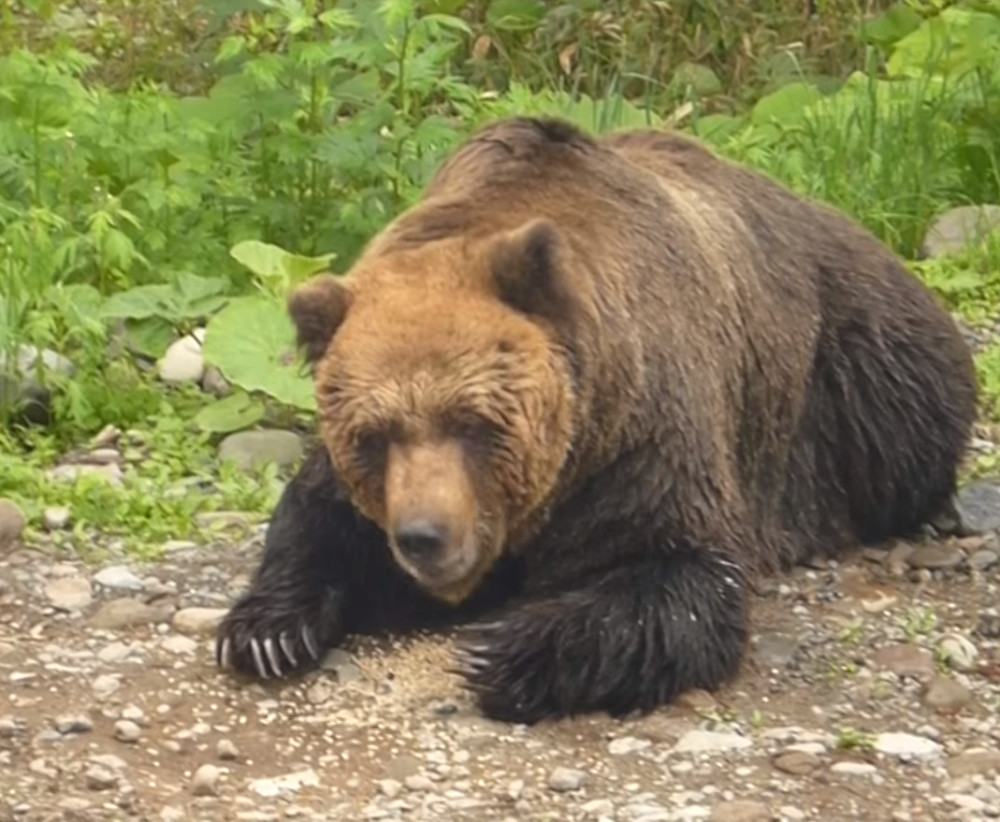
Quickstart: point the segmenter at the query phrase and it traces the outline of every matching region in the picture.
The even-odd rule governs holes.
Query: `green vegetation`
[[[33,378],[51,392],[53,421],[46,427],[22,427],[8,389],[15,378],[0,372],[0,455],[0,494],[21,502],[36,527],[45,504],[71,504],[80,541],[94,527],[123,533],[136,548],[194,534],[196,514],[226,508],[267,511],[281,482],[272,471],[261,478],[217,466],[211,456],[219,435],[260,424],[310,428],[313,400],[282,305],[289,288],[322,268],[344,272],[370,236],[415,199],[438,162],[480,123],[515,113],[555,113],[598,131],[633,125],[671,126],[692,132],[726,155],[771,174],[804,194],[845,209],[913,263],[914,270],[972,324],[992,321],[1000,307],[1000,237],[951,258],[916,262],[929,221],[951,205],[1000,202],[1000,3],[995,0],[868,2],[857,0],[665,3],[648,0],[226,0],[137,3],[126,0],[16,0],[0,9],[0,361],[8,370],[22,344],[59,352],[76,365],[73,375],[42,369]],[[147,443],[119,489],[89,479],[76,485],[46,481],[44,470],[109,423]],[[234,389],[224,398],[159,382],[153,366],[173,339],[206,327],[204,355]],[[1000,391],[1000,347],[979,357],[987,415],[994,416]]]

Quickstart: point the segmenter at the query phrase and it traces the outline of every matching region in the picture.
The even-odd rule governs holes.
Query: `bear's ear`
[[[288,300],[288,310],[297,331],[297,345],[303,349],[306,360],[311,363],[320,359],[325,352],[334,334],[342,322],[351,303],[351,292],[333,275],[326,274],[317,276],[295,289]]]
[[[500,299],[513,308],[526,314],[543,317],[555,321],[565,318],[574,308],[577,296],[572,288],[565,265],[564,241],[555,225],[548,220],[539,218],[532,220],[513,230],[504,233],[493,241],[490,250],[490,273]]]

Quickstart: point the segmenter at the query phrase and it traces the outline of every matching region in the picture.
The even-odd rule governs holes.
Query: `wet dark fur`
[[[747,581],[816,553],[834,555],[854,546],[912,534],[948,506],[975,413],[975,384],[970,355],[947,313],[881,244],[843,216],[804,201],[758,175],[723,162],[693,143],[669,133],[633,132],[594,141],[562,123],[515,120],[491,126],[455,153],[430,186],[426,200],[372,241],[370,256],[455,235],[486,235],[543,216],[558,227],[572,252],[581,308],[551,332],[574,376],[575,440],[558,496],[537,529],[483,588],[482,598],[454,615],[429,600],[395,567],[382,534],[341,498],[325,452],[314,453],[275,510],[263,560],[250,591],[235,605],[219,631],[235,669],[254,672],[251,643],[288,631],[297,670],[311,664],[299,636],[309,625],[324,648],[338,643],[345,634],[467,616],[504,602],[493,622],[466,630],[459,666],[487,715],[525,722],[599,709],[619,714],[651,708],[692,687],[716,688],[738,671],[748,632]]]

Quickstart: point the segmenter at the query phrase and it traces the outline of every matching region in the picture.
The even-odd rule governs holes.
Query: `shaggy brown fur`
[[[301,625],[330,643],[376,623],[374,612],[434,613],[431,598],[459,604],[474,595],[518,596],[495,623],[472,631],[461,669],[488,714],[527,721],[600,707],[615,712],[649,708],[690,687],[716,687],[737,670],[747,632],[746,579],[813,555],[912,533],[948,505],[975,411],[975,381],[970,355],[950,318],[889,251],[854,223],[671,133],[629,132],[594,140],[560,122],[518,119],[488,127],[456,152],[433,180],[423,201],[376,237],[345,281],[321,278],[295,296],[290,307],[305,348],[317,363],[317,391],[325,449],[285,495],[255,587],[234,609],[220,633],[220,655],[242,670],[279,669],[274,642],[291,652],[290,667],[299,668]],[[392,606],[370,606],[382,584],[398,599]]]

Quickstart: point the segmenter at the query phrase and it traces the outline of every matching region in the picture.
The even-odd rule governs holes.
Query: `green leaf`
[[[487,24],[494,28],[503,31],[533,30],[544,19],[547,9],[545,3],[538,0],[495,0],[490,4],[487,14]]]
[[[870,43],[884,48],[893,45],[918,28],[922,21],[921,15],[906,3],[900,3],[890,8],[870,22],[863,24],[861,28],[861,35],[864,40]]]
[[[793,125],[801,121],[808,106],[822,99],[822,94],[812,84],[796,82],[788,84],[759,100],[751,113],[751,122],[760,125],[776,122],[780,125]]]
[[[237,244],[230,251],[231,256],[252,271],[274,295],[284,295],[307,278],[327,268],[336,255],[331,253],[317,257],[310,257],[292,254],[277,246],[255,240],[249,240]]]
[[[674,71],[674,74],[671,85],[690,86],[696,94],[703,97],[718,94],[723,91],[723,85],[714,71],[708,67],[694,62],[686,61],[679,64]]]
[[[204,407],[194,416],[194,422],[203,430],[216,433],[227,433],[248,428],[263,418],[265,411],[264,404],[242,391],[238,391],[230,396],[219,400]]]
[[[177,335],[172,323],[162,317],[155,316],[142,319],[127,319],[125,323],[125,338],[127,347],[135,353],[153,360],[157,360],[162,357]]]
[[[281,304],[262,295],[234,299],[208,322],[203,350],[206,361],[216,366],[231,383],[247,391],[260,391],[285,404],[306,410],[315,410],[316,406],[311,378],[301,373],[301,363],[297,356],[294,326]]]
[[[101,316],[111,319],[141,319],[159,316],[170,312],[173,289],[170,285],[162,284],[140,286],[110,295],[101,309]]]

